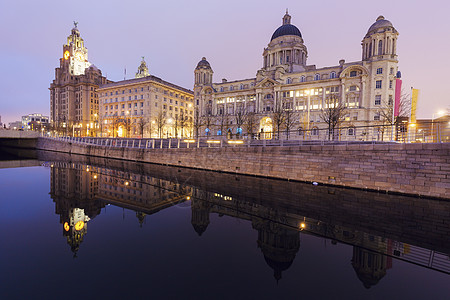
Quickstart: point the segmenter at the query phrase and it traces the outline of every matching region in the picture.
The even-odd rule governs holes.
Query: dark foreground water
[[[0,161],[0,292],[0,299],[296,299],[450,299],[450,202],[381,194],[218,173],[40,152],[36,161]]]

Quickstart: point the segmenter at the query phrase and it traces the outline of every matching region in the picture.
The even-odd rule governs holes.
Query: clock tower
[[[77,27],[78,22],[74,22],[74,26],[71,31],[71,35],[67,39],[67,43],[63,47],[63,59],[68,65],[71,75],[84,75],[87,68],[91,65],[88,61],[88,49],[84,46],[84,42]]]
[[[55,133],[64,135],[77,136],[101,136],[99,120],[99,99],[97,90],[99,86],[108,82],[99,69],[88,61],[88,51],[77,27],[78,23],[74,21],[74,26],[71,31],[71,33],[67,38],[67,43],[63,44],[63,51],[60,60],[60,66],[55,69],[55,78],[50,86],[50,120]]]

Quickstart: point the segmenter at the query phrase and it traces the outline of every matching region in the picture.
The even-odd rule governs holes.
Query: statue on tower
[[[78,22],[74,21],[73,21],[75,29],[76,27],[77,29]]]
[[[138,70],[135,75],[135,78],[141,78],[143,77],[150,76],[147,65],[144,59],[144,56],[142,56],[142,60],[140,66],[139,65]]]

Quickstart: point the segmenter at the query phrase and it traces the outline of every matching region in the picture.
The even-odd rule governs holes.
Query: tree
[[[224,110],[221,115],[219,120],[220,124],[219,123],[221,135],[224,135],[224,130],[226,131],[228,127],[229,120],[229,116]]]
[[[246,120],[247,115],[244,108],[243,108],[241,104],[238,108],[237,106],[237,110],[235,113],[235,119],[237,127],[237,135],[240,135],[242,131],[242,127]]]
[[[279,103],[276,104],[271,114],[274,128],[274,130],[277,134],[275,139],[279,139],[280,135],[280,129],[281,131],[283,125],[285,122],[285,115],[284,110],[282,106],[282,102],[280,100]]]
[[[204,125],[203,122],[204,121],[203,118],[200,117],[200,113],[198,107],[196,107],[194,112],[194,116],[193,125],[195,133],[195,138],[198,138],[200,129]]]
[[[334,140],[337,134],[335,129],[337,128],[345,117],[346,112],[347,114],[347,109],[343,103],[341,102],[339,97],[335,94],[330,94],[325,101],[325,106],[322,110],[320,116],[323,122],[325,122],[328,126],[328,138],[329,140],[333,139]]]
[[[245,123],[244,122],[245,129],[250,138],[253,138],[254,135],[256,130],[257,124],[257,118],[255,113],[253,112],[248,112],[247,110],[246,114]]]
[[[402,90],[400,98],[399,109],[398,116],[393,117],[394,107],[394,99],[385,99],[382,103],[382,107],[378,111],[381,120],[383,125],[380,130],[382,135],[381,140],[384,140],[384,134],[387,126],[397,124],[399,119],[399,118],[403,118],[408,117],[411,111],[411,98],[409,94]]]
[[[144,131],[146,126],[147,126],[148,122],[149,121],[143,118],[145,117],[142,117],[138,119],[137,124],[138,134],[142,136],[140,137],[143,138]]]
[[[159,138],[162,138],[162,132],[164,125],[165,127],[166,121],[166,117],[164,113],[160,110],[157,115],[155,119],[156,127],[157,125],[157,130]]]
[[[212,115],[209,113],[208,113],[202,117],[202,122],[205,127],[205,129],[206,129],[210,130],[207,132],[208,135],[211,130],[212,120],[213,122]]]
[[[284,109],[284,123],[283,125],[286,130],[286,138],[288,141],[290,134],[291,130],[293,129],[298,118],[298,113],[294,111],[293,107],[290,105],[293,103],[284,103],[283,107]]]

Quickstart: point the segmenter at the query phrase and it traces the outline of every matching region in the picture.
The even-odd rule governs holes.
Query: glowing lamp
[[[69,222],[65,222],[63,226],[65,231],[67,231],[65,232],[69,231],[70,227],[68,223]]]
[[[75,225],[75,230],[79,231],[84,228],[84,221],[78,221]]]

